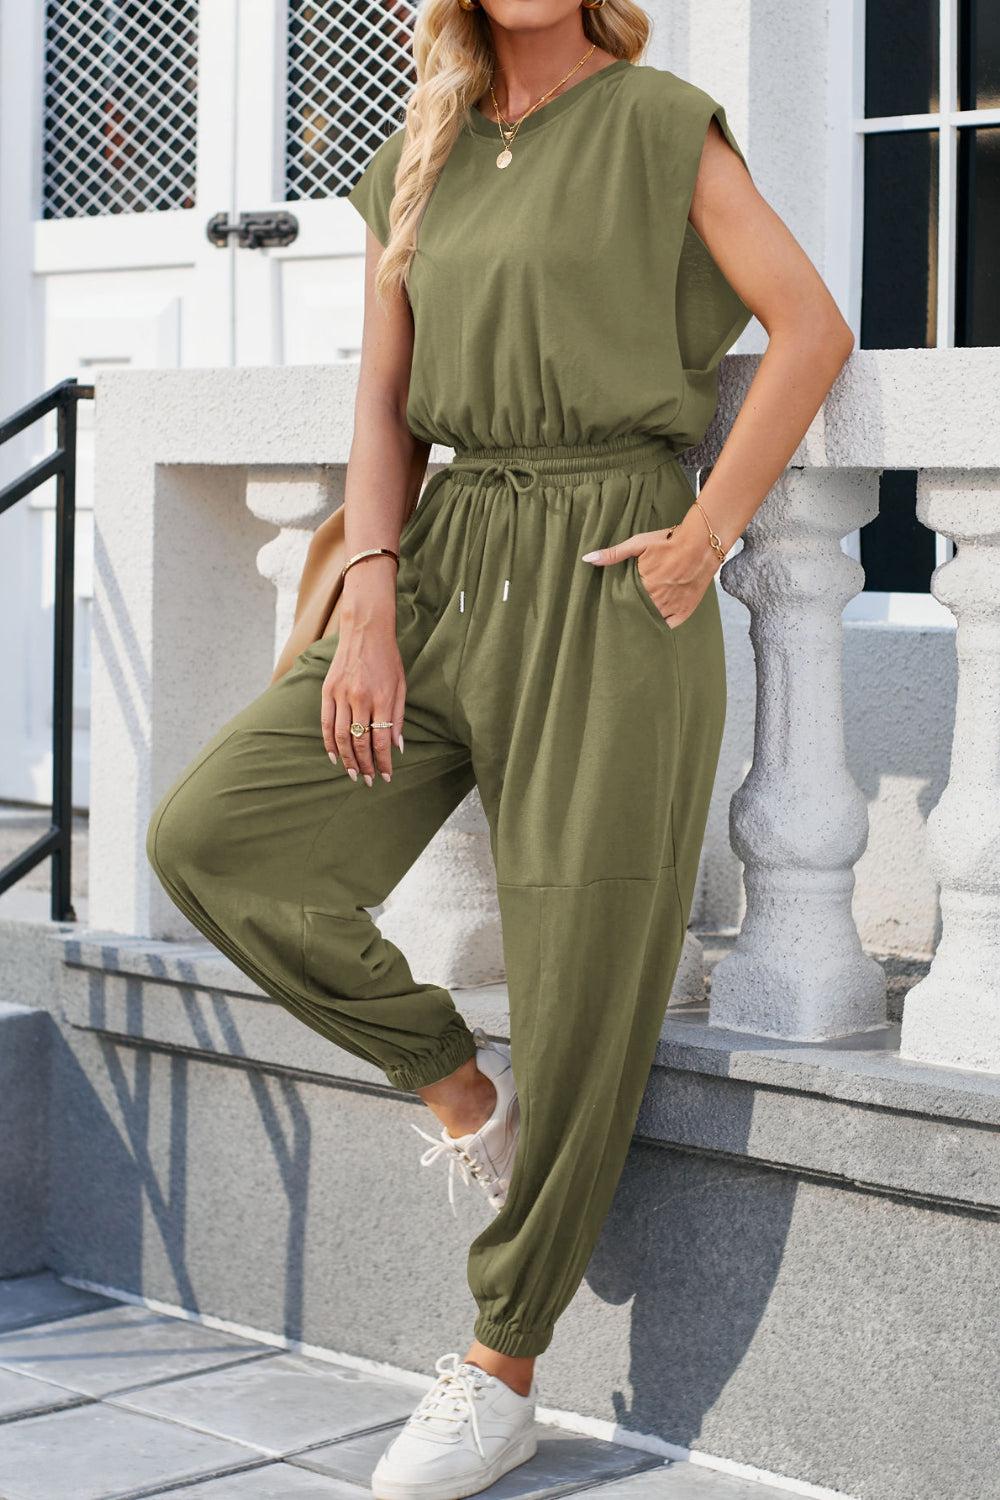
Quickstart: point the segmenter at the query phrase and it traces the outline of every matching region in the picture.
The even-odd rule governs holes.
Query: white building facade
[[[0,412],[11,411],[59,379],[111,370],[316,365],[356,361],[360,343],[363,227],[344,197],[380,138],[396,124],[411,77],[408,41],[415,14],[412,4],[333,6],[312,0],[187,0],[162,9],[137,0],[77,0],[63,4],[7,0],[0,12],[0,208],[4,225],[0,295]],[[989,248],[997,218],[1000,93],[996,84],[995,25],[983,0],[927,0],[901,7],[888,1],[654,4],[650,63],[676,71],[722,98],[760,186],[820,268],[863,348],[996,346],[1000,334]],[[848,603],[848,724],[865,727],[850,747],[852,769],[871,805],[869,852],[858,867],[857,913],[865,943],[888,952],[930,952],[936,939],[936,888],[925,871],[924,824],[946,780],[950,739],[943,706],[954,697],[953,617],[929,593],[930,571],[950,555],[951,543],[916,520],[913,461],[882,478],[880,518],[842,544],[866,565],[863,587]],[[5,518],[0,626],[19,645],[0,736],[0,798],[45,801],[49,765],[48,622],[52,499],[45,491]],[[704,864],[698,921],[725,928],[740,922],[739,867],[730,850],[724,809],[746,766],[752,728],[744,610],[727,602],[732,686],[730,726]],[[89,805],[93,466],[91,408],[82,406],[80,438],[75,803]],[[37,430],[0,454],[0,476],[25,466],[44,446]],[[908,682],[914,653],[923,661],[928,690],[911,701],[885,684]],[[874,866],[889,861],[905,881],[890,903]],[[735,352],[761,351],[764,331],[752,322]],[[958,427],[970,420],[963,403],[941,420]],[[885,724],[881,746],[869,731]]]
[[[722,100],[760,187],[821,269],[859,344],[787,470],[719,575],[730,681],[727,728],[692,924],[626,1173],[600,1246],[546,1361],[554,1405],[745,1474],[771,1473],[801,1492],[893,1500],[978,1500],[997,1494],[994,1442],[1000,1288],[1000,441],[1000,27],[987,0],[652,0],[651,64],[672,69]],[[38,1227],[0,1254],[0,1274],[45,1264],[83,1280],[374,1358],[420,1369],[439,1351],[444,1304],[463,1333],[464,1240],[441,1247],[435,1207],[413,1179],[397,1136],[416,1104],[305,1030],[206,946],[166,899],[144,857],[144,829],[161,792],[218,723],[264,686],[285,631],[310,530],[342,499],[360,347],[363,225],[343,198],[379,140],[397,123],[409,79],[410,4],[313,0],[0,0],[0,410],[74,373],[96,384],[81,460],[78,803],[91,807],[91,879],[84,922],[56,926],[0,919],[8,990],[21,1007],[7,1057],[46,1055],[47,1095],[27,1066],[0,1104],[0,1127],[50,1141],[48,1177],[7,1211]],[[484,823],[473,793],[394,892],[379,919],[421,975],[451,985],[468,1017],[500,1037],[507,1026],[501,938]],[[2,518],[0,614],[12,651],[0,754],[0,798],[44,801],[48,711],[37,657],[51,605],[44,584],[51,518],[45,495]],[[754,323],[724,364],[718,420],[688,462],[694,476],[712,463],[765,344]],[[385,1206],[371,1203],[351,1164],[378,1156],[391,1180]],[[908,954],[924,961],[902,1005],[892,961]],[[413,1226],[413,1263],[397,1269],[400,1215]],[[446,1290],[431,1309],[410,1294],[429,1277]],[[23,469],[39,450],[27,438],[0,463]],[[246,1201],[255,1204],[254,1245],[244,1247]]]

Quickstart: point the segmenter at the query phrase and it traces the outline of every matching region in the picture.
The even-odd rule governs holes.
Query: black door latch
[[[287,211],[265,210],[241,213],[237,223],[230,221],[225,211],[218,212],[207,223],[206,234],[211,243],[220,248],[226,248],[231,238],[235,238],[239,248],[254,249],[291,244],[298,237],[299,225],[296,217]]]

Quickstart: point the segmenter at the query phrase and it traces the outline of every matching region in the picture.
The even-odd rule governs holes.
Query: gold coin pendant
[[[502,169],[507,167],[510,163],[512,159],[512,153],[507,147],[496,157],[496,164],[498,168]]]

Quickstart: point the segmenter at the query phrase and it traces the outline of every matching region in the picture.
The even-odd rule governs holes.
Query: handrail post
[[[74,595],[77,405],[76,392],[70,388],[61,393],[57,411],[58,446],[63,455],[56,481],[55,596],[53,658],[52,819],[59,841],[52,855],[51,916],[54,921],[76,920],[71,897],[73,700],[74,660]]]
[[[0,486],[0,515],[53,478],[56,482],[55,559],[53,630],[52,799],[50,827],[33,844],[0,869],[0,893],[6,891],[44,859],[51,858],[50,913],[53,921],[76,921],[71,895],[75,531],[78,401],[95,397],[95,388],[68,377],[8,417],[0,419],[0,447],[53,411],[57,414],[57,441],[55,450],[11,482]]]

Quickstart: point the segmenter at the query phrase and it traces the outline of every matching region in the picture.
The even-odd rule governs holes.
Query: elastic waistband
[[[565,477],[584,476],[616,470],[644,471],[678,456],[670,437],[665,436],[627,434],[599,442],[564,445],[529,446],[482,446],[455,450],[454,462],[469,465],[481,463],[484,467],[525,465],[539,474],[551,474]]]

